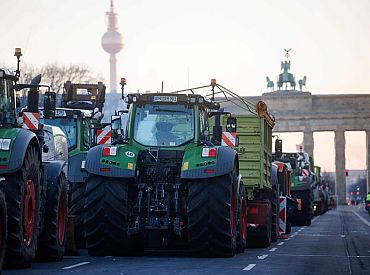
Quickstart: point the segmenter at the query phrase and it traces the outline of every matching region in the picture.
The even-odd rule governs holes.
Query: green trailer
[[[272,177],[272,129],[275,123],[265,111],[265,115],[253,114],[231,114],[237,121],[237,125],[236,136],[238,140],[237,146],[232,147],[238,152],[240,173],[242,177],[242,181],[246,191],[248,201],[247,230],[247,244],[268,247],[271,241],[276,241],[278,236],[278,188],[277,177]],[[227,120],[228,116],[224,115],[222,121],[222,126],[227,130]],[[224,132],[222,138],[227,139],[227,132]]]

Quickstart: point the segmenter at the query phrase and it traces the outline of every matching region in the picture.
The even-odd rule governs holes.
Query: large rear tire
[[[70,209],[69,213],[75,216],[74,225],[74,235],[75,243],[77,248],[85,248],[84,227],[84,203],[85,203],[84,199],[84,195],[86,187],[85,181],[80,183],[70,183],[71,188],[71,192],[70,194],[71,198],[70,205]]]
[[[7,181],[4,188],[5,196],[8,208],[8,226],[7,247],[5,259],[5,263],[10,266],[23,267],[29,267],[34,259],[37,243],[40,213],[40,172],[41,168],[39,156],[35,147],[31,145],[27,149],[21,169],[15,173],[6,177]]]
[[[4,261],[6,248],[7,228],[7,211],[5,197],[2,191],[0,191],[0,275],[1,273]]]
[[[247,229],[247,201],[245,187],[243,183],[240,184],[240,185],[238,209],[238,218],[237,229],[236,248],[236,252],[239,253],[244,253],[245,247],[246,249]]]
[[[229,257],[235,256],[236,248],[236,234],[237,208],[238,198],[236,198],[236,170],[231,173],[223,176],[207,179],[199,179],[190,181],[188,185],[187,211],[188,221],[188,238],[190,250],[202,256]]]
[[[87,184],[85,192],[84,222],[86,246],[90,255],[100,256],[107,255],[119,255],[124,254],[127,250],[128,207],[128,183],[124,181],[105,177],[96,176],[94,175],[87,180]]]
[[[58,261],[62,260],[65,252],[67,217],[67,203],[68,199],[67,194],[67,179],[63,173],[59,176],[57,186],[50,186],[48,187],[45,213],[44,230],[40,235],[37,253],[40,260],[54,261]]]

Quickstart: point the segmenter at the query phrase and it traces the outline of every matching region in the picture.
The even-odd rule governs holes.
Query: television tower
[[[110,59],[109,57],[110,65],[110,92],[115,93],[117,92],[117,78],[116,73],[117,75],[116,68],[116,54],[122,50],[124,45],[122,41],[123,39],[122,35],[117,31],[117,13],[114,12],[114,7],[113,0],[111,0],[110,9],[106,14],[108,21],[108,28],[106,33],[102,36],[101,43],[103,48],[106,52],[110,54]]]

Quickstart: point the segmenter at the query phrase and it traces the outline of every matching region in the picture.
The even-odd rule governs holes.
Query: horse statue
[[[274,82],[270,80],[270,79],[267,75],[266,77],[267,85],[267,89],[271,88],[272,90],[273,92],[274,90]]]
[[[305,76],[304,75],[303,79],[299,80],[298,85],[299,83],[300,91],[302,91],[302,87],[304,86],[306,90],[306,81],[307,77]]]

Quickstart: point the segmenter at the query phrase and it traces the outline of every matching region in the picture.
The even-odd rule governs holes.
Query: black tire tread
[[[6,177],[7,182],[4,188],[4,192],[7,204],[8,228],[7,243],[7,247],[5,259],[5,264],[9,266],[20,267],[30,267],[35,257],[35,255],[39,225],[38,227],[40,216],[40,172],[41,168],[39,156],[34,146],[30,145],[26,152],[22,167],[19,171]],[[24,243],[23,238],[23,215],[22,211],[23,207],[23,200],[24,182],[28,175],[33,175],[36,187],[37,197],[35,222],[36,226],[31,244],[27,247]]]
[[[236,244],[230,233],[230,187],[232,183],[232,175],[225,175],[216,178],[201,180],[199,179],[190,181],[188,185],[189,188],[187,213],[188,219],[189,248],[196,253],[205,256],[226,257],[230,257],[235,254]],[[234,220],[236,224],[237,220],[235,216]]]
[[[128,192],[128,184],[117,180],[105,177],[93,176],[88,179],[85,194],[84,220],[86,247],[90,255],[98,256],[107,255],[120,255],[125,253],[127,234],[128,212],[127,208]]]
[[[37,255],[40,260],[47,261],[61,261],[63,258],[65,250],[66,239],[66,235],[65,235],[63,244],[59,244],[58,235],[58,207],[60,198],[63,193],[65,197],[65,211],[66,215],[65,220],[65,226],[67,225],[67,181],[65,175],[61,174],[58,179],[58,185],[56,191],[52,194],[47,194],[48,198],[47,199],[46,212],[44,224],[44,231],[40,235],[37,252]],[[67,229],[65,227],[65,233]]]

